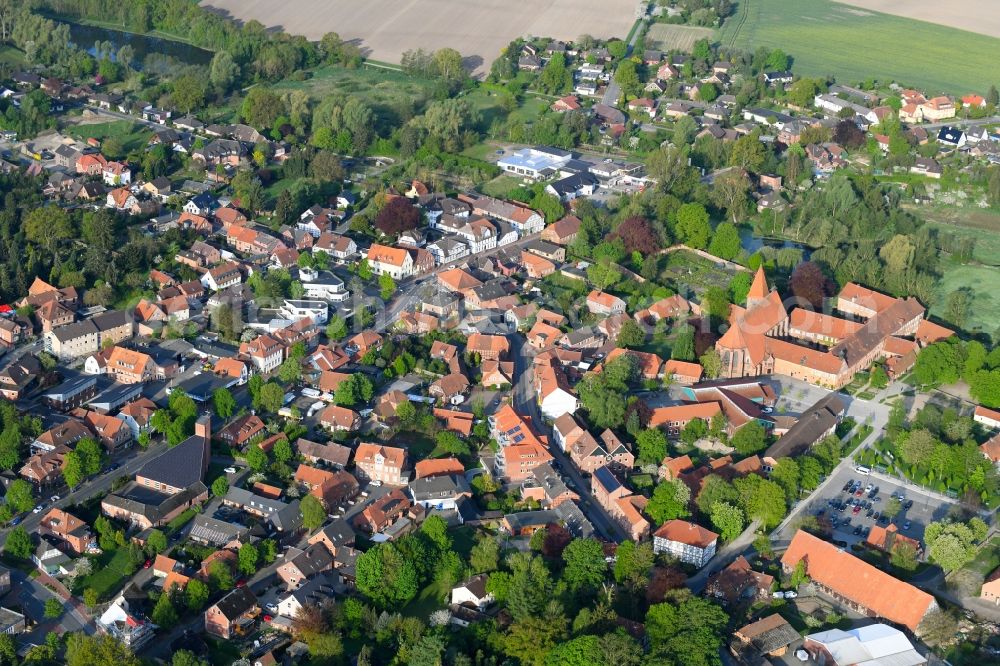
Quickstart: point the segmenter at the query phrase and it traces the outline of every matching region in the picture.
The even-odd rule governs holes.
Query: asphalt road
[[[508,337],[513,340],[513,349],[517,381],[513,390],[514,406],[519,413],[529,416],[537,431],[544,431],[552,442],[551,433],[538,408],[533,383],[533,350],[526,342],[524,336],[518,333]],[[619,542],[629,538],[624,529],[613,520],[590,492],[590,483],[582,476],[577,467],[567,455],[556,446],[550,446],[549,450],[561,467],[561,472],[569,477],[575,487],[573,488],[581,498],[581,509],[600,534],[611,541]]]
[[[112,472],[107,471],[88,481],[84,481],[78,489],[62,496],[59,501],[52,503],[46,503],[46,509],[39,513],[28,513],[20,524],[27,532],[32,533],[36,531],[41,519],[47,512],[48,508],[57,507],[65,509],[75,504],[82,503],[96,496],[105,494],[110,491],[114,480],[122,476],[132,477],[143,465],[167,448],[165,441],[160,439],[144,451],[136,447],[129,453],[116,459],[122,467]],[[10,528],[0,529],[0,548],[5,542]],[[46,500],[48,495],[44,493]]]

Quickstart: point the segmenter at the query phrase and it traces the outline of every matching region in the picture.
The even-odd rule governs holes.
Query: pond
[[[776,249],[788,249],[788,248],[801,250],[803,254],[803,259],[808,259],[813,249],[803,244],[788,240],[758,237],[754,235],[752,229],[745,227],[740,227],[739,232],[742,247],[749,253],[754,253],[766,246]]]
[[[145,62],[147,56],[152,55],[166,56],[187,65],[207,65],[212,61],[213,52],[181,42],[157,37],[74,23],[68,23],[72,42],[92,55],[96,54],[94,46],[97,41],[110,42],[116,51],[127,44],[134,50],[135,62],[138,66]]]

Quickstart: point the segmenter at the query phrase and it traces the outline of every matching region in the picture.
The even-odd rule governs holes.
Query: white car
[[[59,495],[53,495],[50,499],[51,502],[56,502],[60,500],[61,499]]]
[[[234,467],[228,467],[224,469],[224,472],[228,474],[236,474],[238,470]]]
[[[784,598],[784,593],[781,591],[776,591],[772,593],[772,598],[776,599],[780,599]]]
[[[793,591],[785,591],[784,594],[784,598],[787,599],[793,599],[797,598],[797,592]]]
[[[31,511],[35,514],[36,514],[40,513],[43,509],[42,505],[38,505]]]
[[[369,485],[373,487],[381,487],[382,485],[382,481],[380,480],[372,480]]]
[[[273,603],[268,603],[264,605],[266,611],[273,614],[277,614],[278,610],[278,606]]]

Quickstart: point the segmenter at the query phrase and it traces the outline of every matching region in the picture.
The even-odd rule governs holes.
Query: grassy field
[[[930,309],[931,314],[943,316],[945,312],[948,294],[963,288],[971,289],[974,293],[974,299],[965,328],[971,331],[981,330],[990,335],[1000,327],[1000,270],[993,266],[955,265],[945,268],[943,278],[939,283],[935,302]]]
[[[12,46],[4,45],[0,47],[0,65],[7,65],[14,67],[23,66],[25,63],[23,52]]]
[[[79,592],[91,588],[97,591],[99,599],[105,600],[109,598],[123,586],[130,576],[128,548],[119,548],[112,551],[105,551],[94,560],[93,573],[79,581],[75,587]]]
[[[120,141],[125,153],[142,149],[153,134],[143,126],[128,120],[116,120],[112,121],[86,124],[80,124],[67,128],[66,132],[71,136],[81,140],[95,138],[103,142],[110,138]]]
[[[993,81],[997,59],[1000,54],[1000,40],[979,34],[843,5],[829,0],[741,0],[734,15],[727,20],[719,34],[721,44],[751,50],[763,46],[782,49],[794,58],[793,70],[799,74],[819,76],[833,74],[843,83],[854,83],[870,78],[889,80],[922,88],[931,93],[945,92],[957,94],[986,90]]]
[[[973,256],[974,260],[985,265],[1000,266],[1000,213],[991,210],[968,207],[938,206],[939,207],[914,209],[917,215],[928,220],[928,224],[943,234],[950,234],[960,238],[972,237],[975,241]]]
[[[714,31],[710,28],[662,23],[654,23],[648,29],[646,35],[646,46],[662,50],[679,50],[685,52],[691,52],[695,43],[700,39],[706,38],[711,39]]]

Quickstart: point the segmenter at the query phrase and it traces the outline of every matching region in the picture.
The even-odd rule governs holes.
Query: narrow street
[[[547,436],[552,442],[551,431],[540,413],[535,397],[533,382],[533,365],[534,353],[522,334],[513,334],[512,338],[517,382],[513,390],[513,405],[519,413],[530,417],[536,431]],[[550,446],[549,450],[560,466],[560,471],[569,477],[581,499],[581,509],[600,534],[611,541],[619,542],[629,538],[625,531],[608,514],[591,494],[589,481],[582,476],[575,464],[567,455],[556,446]]]
[[[740,555],[744,554],[750,548],[760,524],[760,520],[754,520],[737,538],[720,549],[708,564],[687,580],[686,585],[696,594],[700,594],[704,589],[710,576],[726,567]]]

